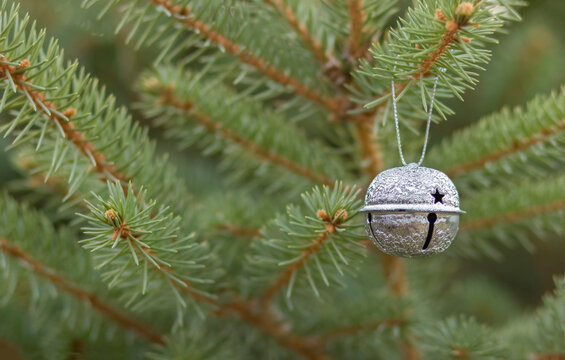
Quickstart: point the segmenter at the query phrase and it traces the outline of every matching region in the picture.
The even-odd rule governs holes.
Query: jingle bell
[[[460,214],[465,213],[459,207],[459,196],[456,188],[448,176],[437,170],[419,166],[415,164],[408,165],[387,170],[377,175],[370,185],[366,195],[365,206],[361,211],[367,213],[367,220],[366,229],[373,243],[382,251],[393,256],[408,257],[418,257],[427,256],[442,252],[448,248],[458,232]]]

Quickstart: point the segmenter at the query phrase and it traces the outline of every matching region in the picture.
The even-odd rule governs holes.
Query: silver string
[[[429,137],[429,133],[435,97],[439,76],[436,76],[433,87],[429,109],[425,135],[425,139],[421,156],[417,164],[420,166],[424,159],[428,142]],[[392,79],[391,83],[393,107],[397,141],[398,145],[399,152],[402,164],[405,166],[407,165],[403,154],[400,133],[398,115],[396,100],[395,86],[394,79]],[[396,69],[396,64],[393,70],[394,72]]]

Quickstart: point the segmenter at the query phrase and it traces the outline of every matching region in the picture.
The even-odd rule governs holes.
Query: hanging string
[[[422,153],[417,165],[420,166],[424,159],[428,142],[430,128],[434,102],[439,76],[436,76],[433,87],[429,109],[428,114],[428,118],[426,127],[425,138]],[[398,115],[396,100],[396,96],[394,79],[392,79],[391,83],[394,118],[395,122],[396,134],[399,152],[402,164],[405,166],[407,165],[403,153],[400,135]],[[393,71],[397,70],[395,64]]]

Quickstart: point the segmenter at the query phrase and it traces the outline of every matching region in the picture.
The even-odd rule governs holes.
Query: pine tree
[[[555,291],[545,295],[536,310],[524,310],[496,281],[467,266],[495,259],[510,270],[524,265],[512,256],[539,248],[541,240],[562,258],[563,211],[565,203],[564,151],[565,88],[540,96],[514,109],[502,108],[454,131],[447,126],[466,116],[460,101],[472,97],[493,52],[503,51],[524,3],[519,0],[418,0],[408,6],[387,0],[83,0],[80,11],[72,1],[24,1],[23,8],[12,0],[2,0],[0,7],[0,131],[9,142],[6,155],[15,174],[4,173],[0,201],[0,355],[9,359],[298,359],[565,359],[565,278],[555,277]],[[399,164],[392,107],[392,79],[395,86],[406,157],[418,155],[436,77],[437,82],[430,147],[424,165],[446,172],[458,187],[464,211],[458,237],[447,253],[423,260],[404,260],[378,252],[367,239],[364,215],[359,212],[367,185],[381,171]],[[50,10],[59,9],[58,22],[87,20],[81,26],[98,35],[112,24],[117,35],[108,35],[116,49],[130,49],[144,69],[129,89],[120,88],[118,79],[99,80],[84,67],[63,54],[62,48],[26,14],[25,5]],[[135,65],[123,58],[122,70],[127,73]],[[535,51],[544,37],[534,37],[530,45]],[[502,97],[494,87],[489,97]],[[102,68],[109,59],[95,59]]]

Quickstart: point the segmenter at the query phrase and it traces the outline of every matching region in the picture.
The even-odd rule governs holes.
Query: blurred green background
[[[468,92],[463,103],[456,100],[451,103],[457,114],[435,129],[432,141],[436,142],[453,131],[505,106],[524,104],[536,94],[546,94],[565,83],[565,0],[538,0],[521,10],[524,20],[509,27],[508,34],[499,35],[500,45],[494,46],[493,59],[486,72],[481,73],[479,84],[474,92]],[[23,9],[36,19],[40,27],[46,27],[48,35],[56,37],[64,48],[69,59],[77,58],[86,69],[100,79],[110,92],[116,95],[119,104],[127,105],[136,119],[144,122],[132,105],[138,100],[132,86],[139,73],[152,64],[154,57],[152,49],[135,49],[130,45],[125,44],[125,34],[113,32],[120,17],[118,13],[112,13],[98,21],[97,10],[80,8],[81,0],[22,0]],[[506,259],[499,262],[490,260],[462,261],[461,276],[466,278],[463,289],[456,294],[463,302],[470,299],[478,290],[492,293],[494,297],[515,299],[516,309],[506,307],[497,309],[491,302],[481,310],[480,304],[472,312],[482,320],[493,322],[509,317],[521,307],[532,308],[539,303],[541,295],[553,287],[552,274],[565,273],[565,242],[555,239],[551,242],[536,240],[537,250],[532,254],[521,248],[510,250]],[[192,171],[194,184],[214,175],[212,161],[196,153],[189,154],[200,171]],[[10,164],[9,153],[0,150],[0,187],[16,178],[18,174]],[[399,1],[399,14],[409,5],[410,1]],[[0,146],[4,147],[7,143],[2,140]]]

